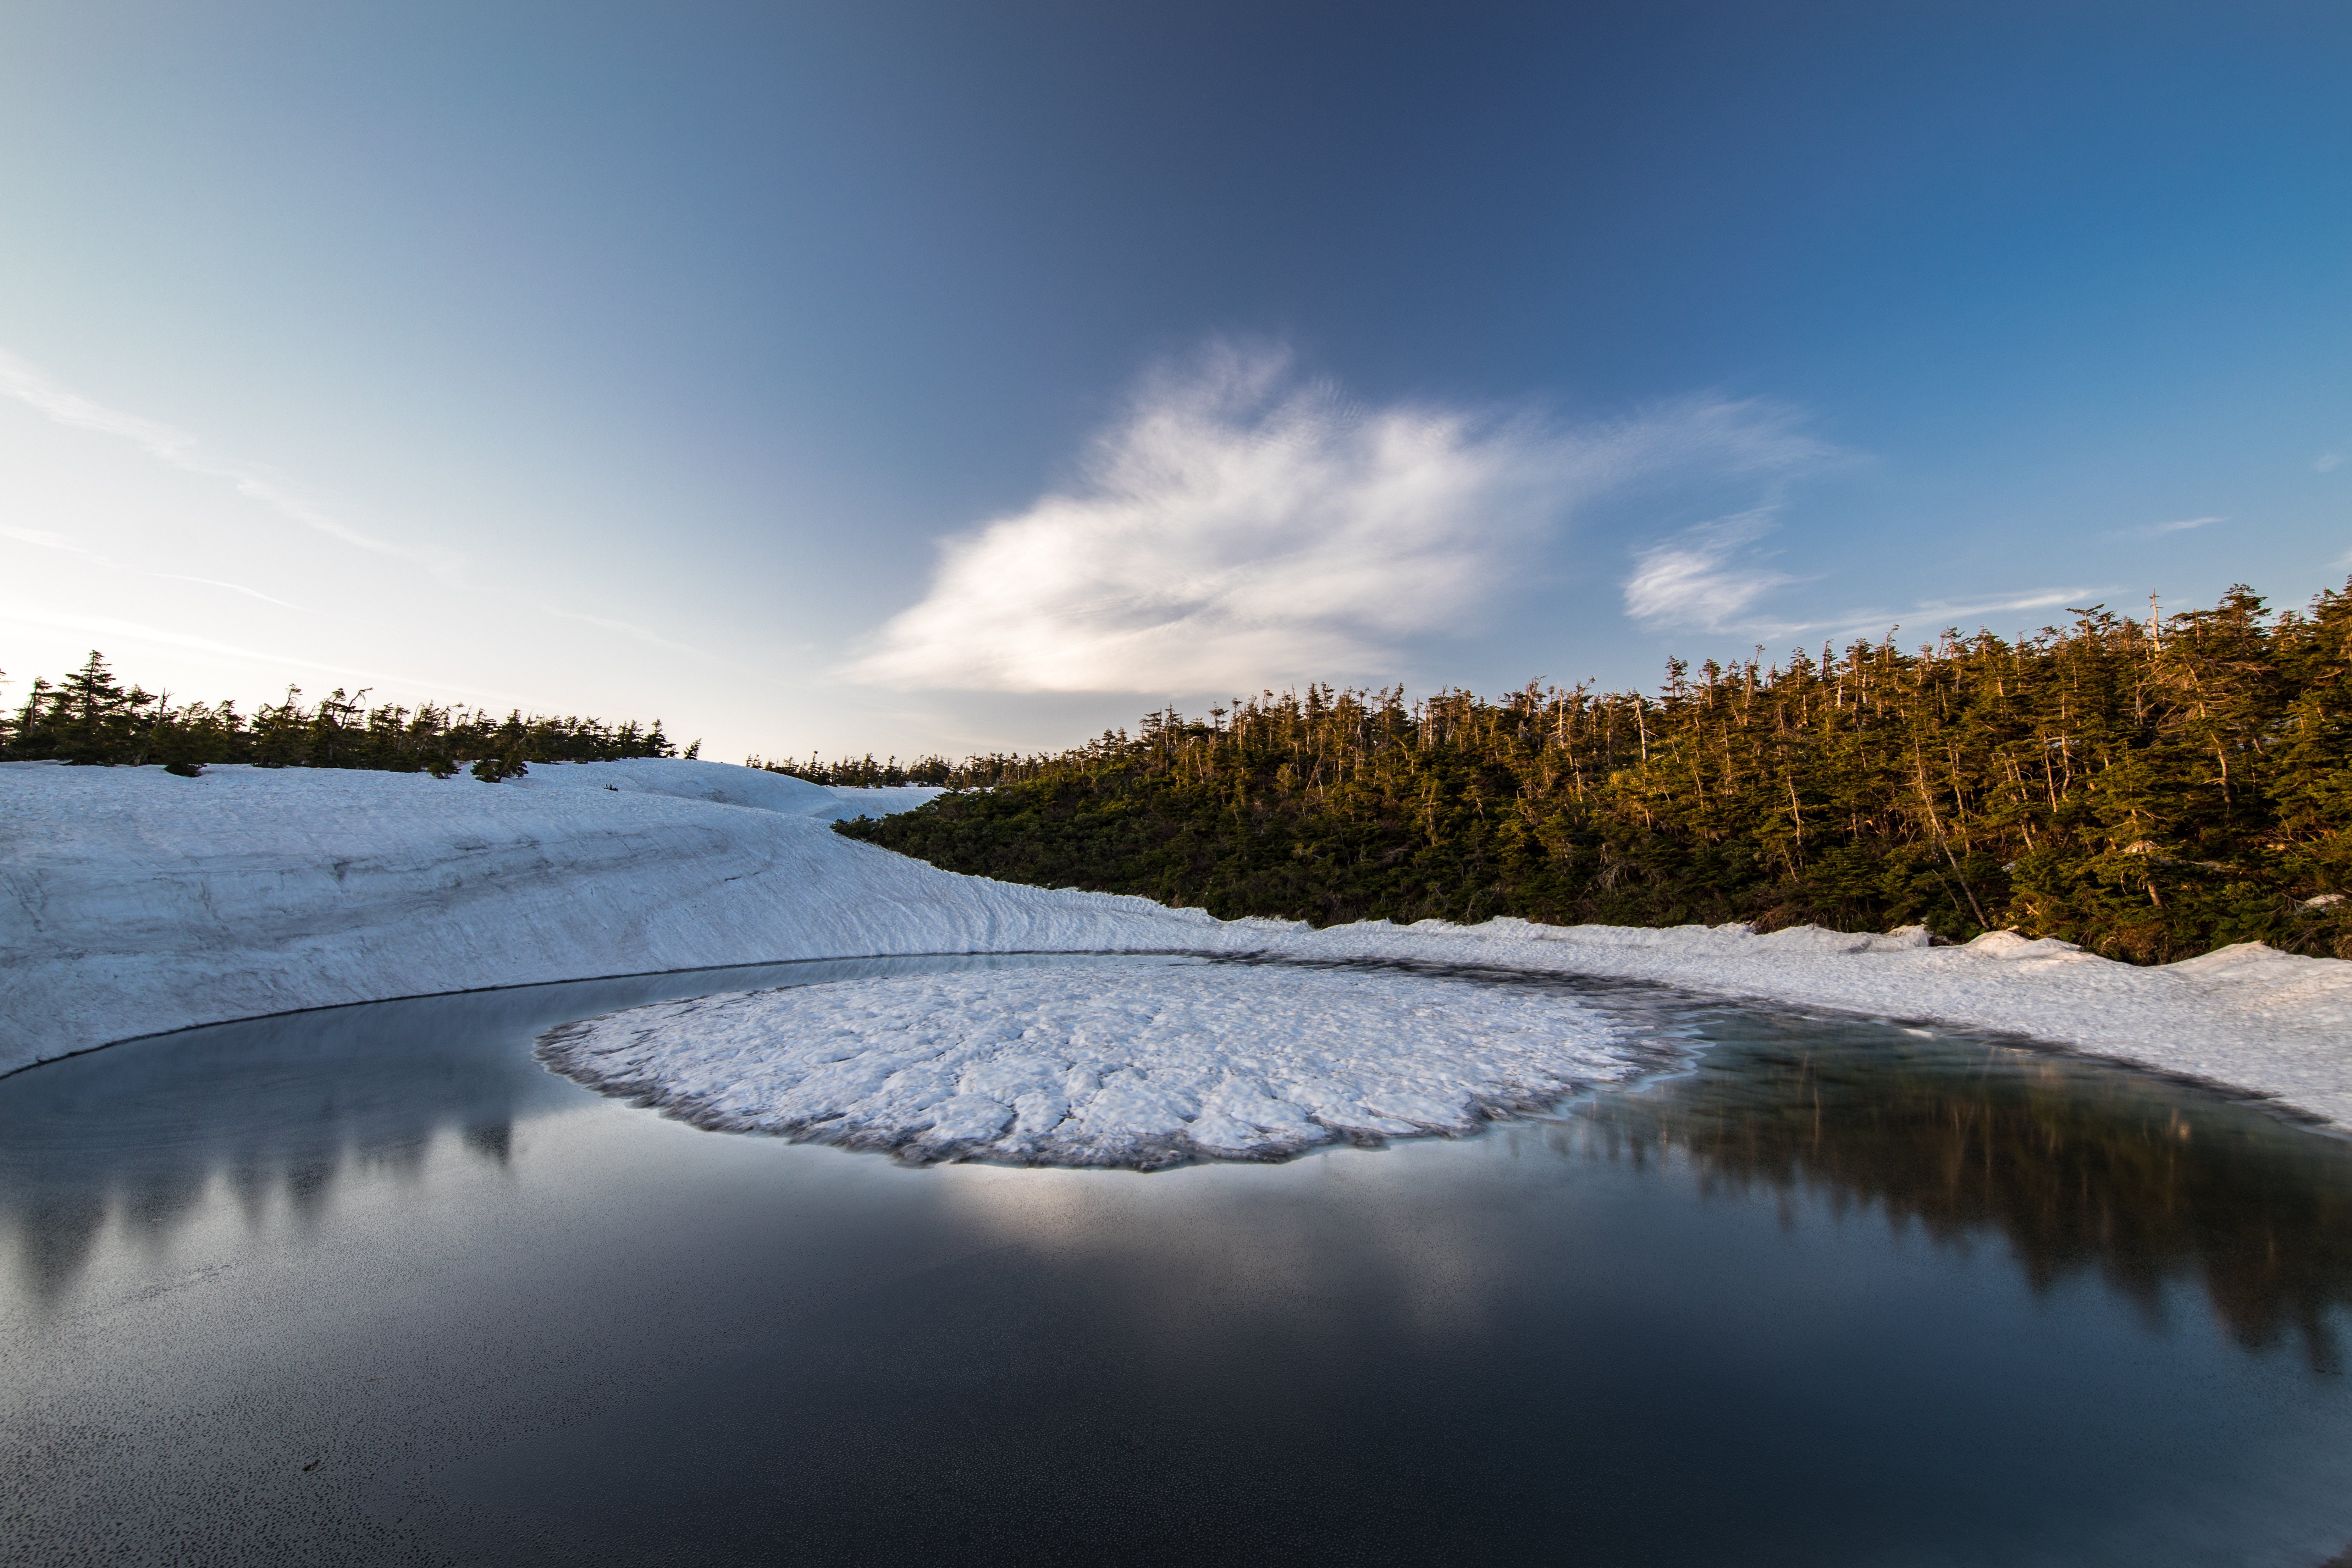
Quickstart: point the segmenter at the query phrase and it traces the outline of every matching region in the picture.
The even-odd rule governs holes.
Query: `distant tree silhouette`
[[[82,668],[55,682],[36,677],[22,705],[0,721],[0,757],[100,765],[161,763],[170,772],[192,777],[212,763],[368,769],[452,775],[467,762],[492,760],[499,778],[515,776],[534,762],[594,761],[676,755],[657,720],[649,730],[631,721],[614,726],[595,719],[510,713],[500,721],[481,710],[426,704],[367,706],[368,691],[339,689],[306,708],[299,687],[289,686],[280,701],[258,707],[248,721],[232,702],[173,704],[167,696],[120,685],[103,655],[93,650]]]

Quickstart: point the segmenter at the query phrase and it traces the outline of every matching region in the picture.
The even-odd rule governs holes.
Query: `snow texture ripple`
[[[1631,1077],[1647,1058],[1624,1032],[1557,991],[1385,972],[1222,964],[1095,966],[896,976],[711,996],[628,1009],[551,1030],[539,1044],[541,1058],[574,1079],[709,1129],[762,1132],[892,1153],[913,1163],[963,1160],[1036,1165],[1153,1169],[1199,1160],[1277,1160],[1330,1142],[1468,1133],[1494,1117],[1538,1110],[1579,1089]]]

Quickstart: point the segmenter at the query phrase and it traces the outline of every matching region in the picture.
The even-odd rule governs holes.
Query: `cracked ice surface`
[[[629,1009],[551,1030],[538,1047],[543,1060],[575,1079],[714,1130],[751,1131],[894,1152],[915,1163],[959,1159],[1049,1165],[1158,1167],[1195,1159],[1278,1159],[1326,1142],[1469,1132],[1490,1116],[1533,1110],[1584,1087],[1628,1079],[1652,1058],[1622,1031],[1557,991],[1381,972],[1229,964],[1094,966],[887,977],[712,996]]]

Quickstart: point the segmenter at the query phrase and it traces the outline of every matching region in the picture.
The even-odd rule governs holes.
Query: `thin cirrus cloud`
[[[301,606],[240,584],[219,579],[174,573],[154,572],[123,565],[100,552],[93,551],[50,531],[0,526],[0,536],[41,548],[80,556],[106,569],[154,578],[191,583],[233,592],[284,608],[300,610]]]
[[[591,626],[599,629],[629,637],[649,646],[703,658],[710,657],[705,650],[674,641],[647,627],[634,622],[596,616],[542,603],[538,607],[542,614]]]
[[[1954,628],[1964,632],[1971,622],[1990,627],[1990,617],[2095,606],[2095,602],[2113,590],[2078,586],[2028,589],[1990,599],[1920,602],[1906,611],[1862,612],[1790,630],[1858,632],[1884,626],[1889,639],[1906,624],[1920,630]],[[2020,636],[2029,635],[2021,627]]]
[[[310,529],[362,550],[413,561],[446,572],[457,563],[452,560],[378,539],[318,509],[297,495],[287,481],[255,465],[210,455],[194,436],[166,425],[105,406],[61,386],[29,363],[0,350],[0,394],[24,403],[59,425],[117,437],[133,444],[153,459],[190,474],[227,482],[239,494]]]
[[[1835,637],[1879,634],[1891,641],[1906,625],[1919,630],[1951,628],[1965,631],[1971,622],[1990,628],[1993,616],[2036,615],[2053,610],[2091,606],[2112,589],[2077,586],[2029,588],[1986,599],[1921,601],[1906,609],[1869,608],[1854,610],[1811,621],[1759,623],[1742,628],[1759,636],[1773,637],[1827,634]]]
[[[1803,580],[1767,569],[1753,546],[1771,530],[1774,508],[1765,507],[1695,527],[1636,553],[1634,572],[1623,585],[1624,605],[1629,616],[1657,627],[1685,627],[1714,632],[1735,630],[1761,637],[1862,633],[1908,625],[1945,627],[1991,616],[2042,611],[2086,604],[2101,590],[2081,587],[2037,587],[1972,601],[1922,601],[1903,611],[1879,607],[1847,610],[1822,618],[1798,621],[1767,618],[1751,613],[1772,589]]]
[[[1768,506],[1699,525],[1635,554],[1635,571],[1623,585],[1623,604],[1630,617],[1655,626],[1694,626],[1717,631],[1738,621],[1768,592],[1799,579],[1757,566],[1749,557],[1749,547],[1771,528],[1774,509]]]
[[[1365,408],[1326,384],[1302,383],[1281,351],[1226,344],[1146,377],[1123,418],[1096,439],[1077,486],[944,543],[927,597],[886,623],[841,674],[856,682],[896,688],[1049,691],[1191,692],[1391,672],[1407,638],[1461,629],[1496,588],[1505,552],[1539,540],[1587,502],[1637,483],[1676,477],[1783,474],[1830,455],[1784,408],[1722,399],[1690,399],[1614,422],[1566,430],[1533,416],[1412,405]]]
[[[2214,515],[2160,522],[2111,531],[2105,537],[2116,540],[2157,538],[2202,528],[2211,524],[2227,521],[2225,516]]]
[[[209,655],[250,664],[318,671],[331,676],[421,689],[440,689],[475,699],[511,702],[511,693],[377,671],[318,660],[282,651],[261,650],[199,635],[111,616],[99,616],[59,611],[0,597],[0,618],[51,627],[104,639],[110,647],[120,641]]]

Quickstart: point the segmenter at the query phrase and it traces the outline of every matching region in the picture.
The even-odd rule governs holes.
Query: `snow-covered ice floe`
[[[2155,968],[2116,963],[2062,943],[1994,932],[1963,947],[1928,947],[1925,933],[1539,926],[1511,919],[1477,925],[1366,923],[1316,931],[1287,921],[1223,921],[1131,898],[1013,886],[946,872],[830,832],[831,817],[905,808],[929,792],[836,790],[727,763],[665,760],[533,767],[522,779],[499,784],[417,774],[217,767],[193,780],[140,769],[0,763],[0,1071],[135,1036],[262,1014],[436,992],[793,959],[933,952],[1153,952],[1371,961],[1660,982],[1693,992],[2022,1037],[2221,1084],[2352,1126],[2352,963],[2293,957],[2252,943]]]
[[[541,1058],[572,1078],[714,1130],[758,1131],[892,1153],[914,1163],[964,1159],[1033,1164],[1153,1168],[1201,1159],[1277,1159],[1332,1142],[1470,1132],[1494,1116],[1538,1110],[1580,1089],[1626,1079],[1653,1058],[1624,1031],[1553,989],[1487,984],[1402,973],[1220,964],[1132,964],[893,976],[712,996],[628,1009],[551,1030],[540,1043]]]

